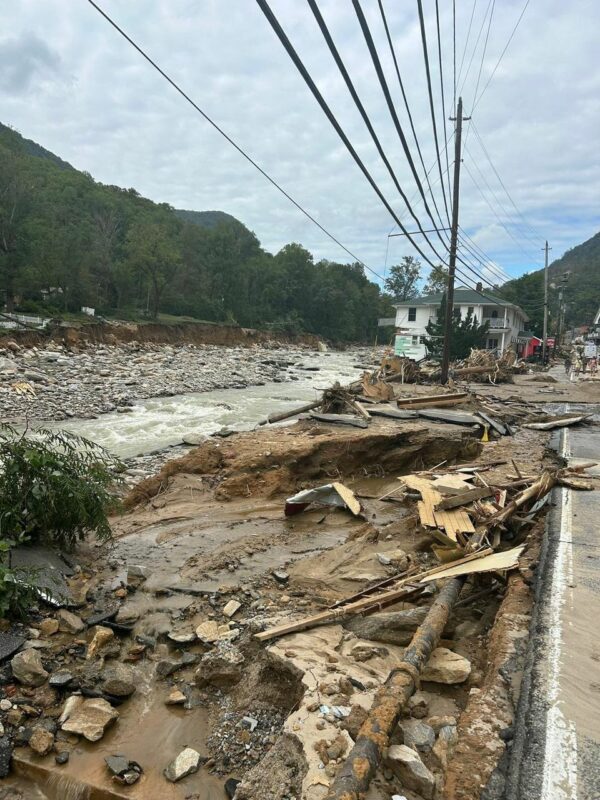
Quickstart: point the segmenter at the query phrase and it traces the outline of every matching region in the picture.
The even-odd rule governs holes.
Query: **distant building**
[[[478,285],[477,289],[456,289],[454,295],[454,309],[460,309],[463,320],[470,311],[479,324],[489,322],[489,328],[484,348],[501,352],[510,348],[518,352],[523,344],[519,334],[525,330],[528,317],[521,308],[484,290]],[[429,322],[437,320],[443,296],[440,292],[393,304],[396,309],[396,343],[395,348],[396,354],[419,360],[427,355],[425,344],[426,328]]]

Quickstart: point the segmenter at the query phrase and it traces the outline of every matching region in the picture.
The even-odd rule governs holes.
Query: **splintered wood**
[[[419,476],[409,475],[401,478],[407,487],[420,493],[422,499],[417,504],[421,524],[425,527],[434,528],[441,528],[445,530],[447,536],[456,542],[460,533],[474,533],[475,529],[469,515],[462,509],[436,511],[436,506],[444,500],[441,492],[434,488],[435,482]]]

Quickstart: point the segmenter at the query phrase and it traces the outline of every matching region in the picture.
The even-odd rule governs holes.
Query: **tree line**
[[[100,184],[6,126],[0,126],[0,284],[6,309],[58,315],[80,312],[82,307],[94,307],[96,314],[126,319],[167,314],[252,327],[273,327],[292,332],[310,332],[337,341],[372,341],[377,332],[378,317],[392,315],[391,296],[367,278],[360,264],[315,260],[309,251],[297,243],[289,243],[274,255],[264,250],[255,234],[234,218],[217,212],[179,212],[166,204],[157,204],[140,196],[135,190]]]

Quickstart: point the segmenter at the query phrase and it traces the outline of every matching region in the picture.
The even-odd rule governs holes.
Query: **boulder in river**
[[[101,739],[107,727],[118,718],[119,714],[107,701],[101,698],[91,698],[83,701],[74,711],[67,721],[62,724],[62,730],[67,732],[74,733],[84,736],[88,741],[95,742]]]
[[[37,650],[31,648],[16,654],[11,661],[11,666],[14,677],[22,684],[26,686],[37,687],[41,686],[47,680],[49,673],[44,669],[40,655]]]
[[[191,748],[186,748],[164,769],[164,774],[167,779],[172,782],[176,782],[184,778],[189,775],[197,772],[204,760],[197,751]]]

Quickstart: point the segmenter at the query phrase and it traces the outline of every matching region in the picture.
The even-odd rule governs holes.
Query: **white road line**
[[[561,495],[561,531],[556,553],[549,604],[548,635],[548,671],[547,676],[549,709],[546,720],[546,744],[544,758],[542,789],[541,800],[577,800],[577,741],[575,724],[564,716],[560,707],[560,683],[562,632],[563,628],[562,611],[566,601],[572,601],[573,581],[572,534],[572,492],[564,487],[560,489]],[[568,429],[564,429],[560,454],[567,459],[570,455],[569,434]]]

